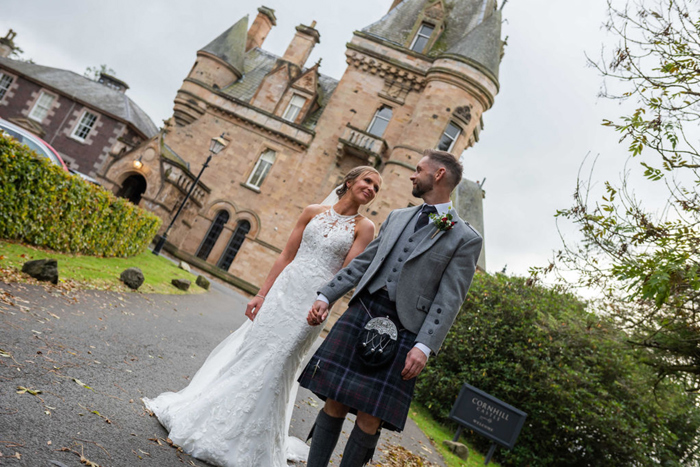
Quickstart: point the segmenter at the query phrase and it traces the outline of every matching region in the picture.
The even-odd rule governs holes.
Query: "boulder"
[[[188,272],[191,272],[191,268],[190,268],[189,264],[183,261],[180,261],[178,265],[179,268],[184,270]]]
[[[22,268],[22,272],[27,274],[36,279],[42,281],[47,281],[57,285],[58,281],[58,276],[57,259],[40,259],[38,260],[33,260],[25,262]]]
[[[461,443],[448,440],[443,441],[443,443],[450,451],[462,459],[466,461],[468,459],[469,453],[467,446]]]
[[[196,280],[196,285],[206,290],[209,290],[210,286],[210,281],[205,277],[201,275],[199,275]]]
[[[173,279],[171,282],[174,286],[181,290],[186,291],[188,290],[191,284],[189,280],[183,279]]]
[[[120,275],[120,280],[131,289],[136,290],[143,284],[144,280],[144,276],[142,272],[139,268],[135,267],[131,267],[123,271]]]

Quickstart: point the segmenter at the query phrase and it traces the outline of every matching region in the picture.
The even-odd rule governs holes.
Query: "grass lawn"
[[[206,291],[195,284],[196,276],[181,269],[175,264],[165,258],[153,255],[149,250],[139,255],[128,258],[108,258],[60,253],[22,244],[0,240],[0,276],[6,270],[15,270],[20,271],[24,262],[35,259],[52,258],[58,260],[59,282],[73,282],[84,288],[125,292],[132,291],[118,279],[121,272],[130,267],[139,267],[144,275],[145,281],[138,291],[145,293],[179,294],[201,293]],[[191,286],[188,292],[181,291],[171,284],[171,280],[177,278],[191,280]],[[12,274],[12,280],[20,279],[33,280],[26,275]]]
[[[447,467],[480,467],[484,465],[485,455],[478,452],[462,438],[460,441],[468,446],[469,450],[469,456],[467,462],[461,459],[449,451],[442,443],[445,440],[452,440],[454,436],[455,432],[437,423],[425,408],[417,403],[412,403],[409,413],[410,417],[426,435],[430,439],[434,442],[434,446],[443,457]],[[500,467],[500,465],[492,460],[488,466]]]

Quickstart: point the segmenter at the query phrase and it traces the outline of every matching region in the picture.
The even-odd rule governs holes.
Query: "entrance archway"
[[[116,196],[128,199],[132,204],[138,205],[144,192],[146,191],[147,185],[146,179],[141,174],[133,174],[126,178],[122,184],[122,186]]]

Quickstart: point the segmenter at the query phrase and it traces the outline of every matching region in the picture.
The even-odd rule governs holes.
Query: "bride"
[[[310,205],[303,210],[281,254],[275,262],[259,292],[248,304],[245,313],[249,320],[214,349],[187,387],[176,393],[166,392],[153,399],[144,399],[145,404],[169,432],[170,439],[194,457],[222,467],[286,467],[288,457],[293,460],[305,460],[309,449],[300,440],[286,436],[296,393],[295,380],[303,359],[321,332],[322,326],[309,326],[306,320],[307,312],[316,298],[316,291],[365,248],[374,236],[375,226],[370,220],[358,214],[359,208],[376,198],[382,179],[373,167],[363,166],[350,171],[336,192],[339,199],[334,205]]]

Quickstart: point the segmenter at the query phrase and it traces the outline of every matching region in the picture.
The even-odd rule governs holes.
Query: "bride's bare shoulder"
[[[305,207],[302,213],[301,217],[303,218],[310,219],[321,213],[330,209],[330,206],[323,205],[317,204],[313,204]]]
[[[373,237],[375,233],[376,227],[373,221],[368,218],[364,216],[360,216],[360,218],[356,224],[356,229],[358,233],[365,233],[370,235]]]

